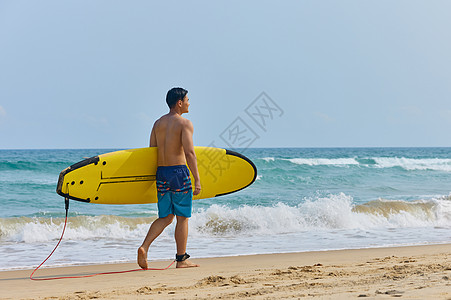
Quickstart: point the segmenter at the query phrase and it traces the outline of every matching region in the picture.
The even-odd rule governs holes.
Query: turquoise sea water
[[[196,201],[193,204],[188,251],[193,257],[204,257],[266,253],[273,253],[440,243],[451,242],[451,148],[266,148],[237,150],[256,163],[258,171],[257,181],[245,190],[221,197]],[[89,149],[85,150],[0,150],[0,269],[30,268],[39,264],[53,248],[61,233],[65,214],[63,198],[55,193],[58,176],[63,169],[87,157],[109,152],[114,150]],[[60,248],[48,262],[47,266],[128,261],[135,260],[136,251],[157,213],[155,204],[114,206],[82,203],[71,200],[69,225]],[[150,248],[149,259],[172,259],[175,253],[173,235],[175,226],[171,225]]]

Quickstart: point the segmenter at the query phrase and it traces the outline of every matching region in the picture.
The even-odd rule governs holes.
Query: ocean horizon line
[[[238,148],[217,146],[214,148],[219,148],[242,151],[249,149],[255,150],[256,149],[451,149],[451,146],[307,146],[303,147],[295,146],[268,147],[256,147]],[[149,146],[144,146],[142,147],[116,147],[96,148],[98,147],[88,148],[83,147],[79,148],[0,148],[0,151],[30,151],[53,150],[108,150],[106,151],[112,150],[112,151],[133,149],[140,148],[145,148]],[[202,147],[210,147],[212,146],[206,145],[196,145]]]

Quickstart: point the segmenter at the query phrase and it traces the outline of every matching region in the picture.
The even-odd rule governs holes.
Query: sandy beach
[[[29,279],[31,270],[4,271],[0,273],[0,283],[1,299],[192,299],[234,299],[243,297],[254,299],[285,299],[289,298],[344,299],[356,298],[377,299],[387,299],[397,297],[404,299],[451,299],[451,244],[436,245],[312,252],[197,259],[192,259],[201,265],[201,268],[185,269],[177,269],[173,267],[164,271],[141,271],[123,274],[104,275],[88,278],[33,281]],[[36,279],[51,276],[72,276],[135,269],[138,265],[130,263],[51,268],[41,269],[35,275]],[[165,268],[171,261],[151,262],[151,268]]]

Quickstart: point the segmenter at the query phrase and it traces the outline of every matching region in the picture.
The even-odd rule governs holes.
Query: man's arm
[[[182,144],[188,166],[190,169],[195,181],[195,186],[193,192],[194,195],[198,195],[200,193],[201,189],[200,179],[197,166],[197,158],[194,150],[193,137],[193,131],[194,129],[191,121],[187,120],[183,127],[182,132]]]

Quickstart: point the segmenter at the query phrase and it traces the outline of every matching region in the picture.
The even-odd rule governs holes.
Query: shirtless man
[[[188,113],[190,104],[187,95],[187,91],[181,88],[173,88],[167,92],[166,101],[171,111],[155,122],[150,136],[150,147],[158,147],[158,165],[156,177],[157,183],[158,209],[159,218],[153,222],[143,243],[138,250],[138,265],[144,269],[148,268],[147,256],[148,250],[151,244],[173,220],[176,215],[177,221],[175,232],[175,238],[177,249],[176,259],[178,268],[196,267],[200,266],[187,260],[189,256],[186,252],[186,248],[188,233],[188,220],[191,216],[192,202],[192,196],[200,193],[201,187],[193,141],[193,127],[192,122],[182,117],[182,113]],[[185,164],[188,164],[195,181],[194,192],[192,189],[189,171]]]

